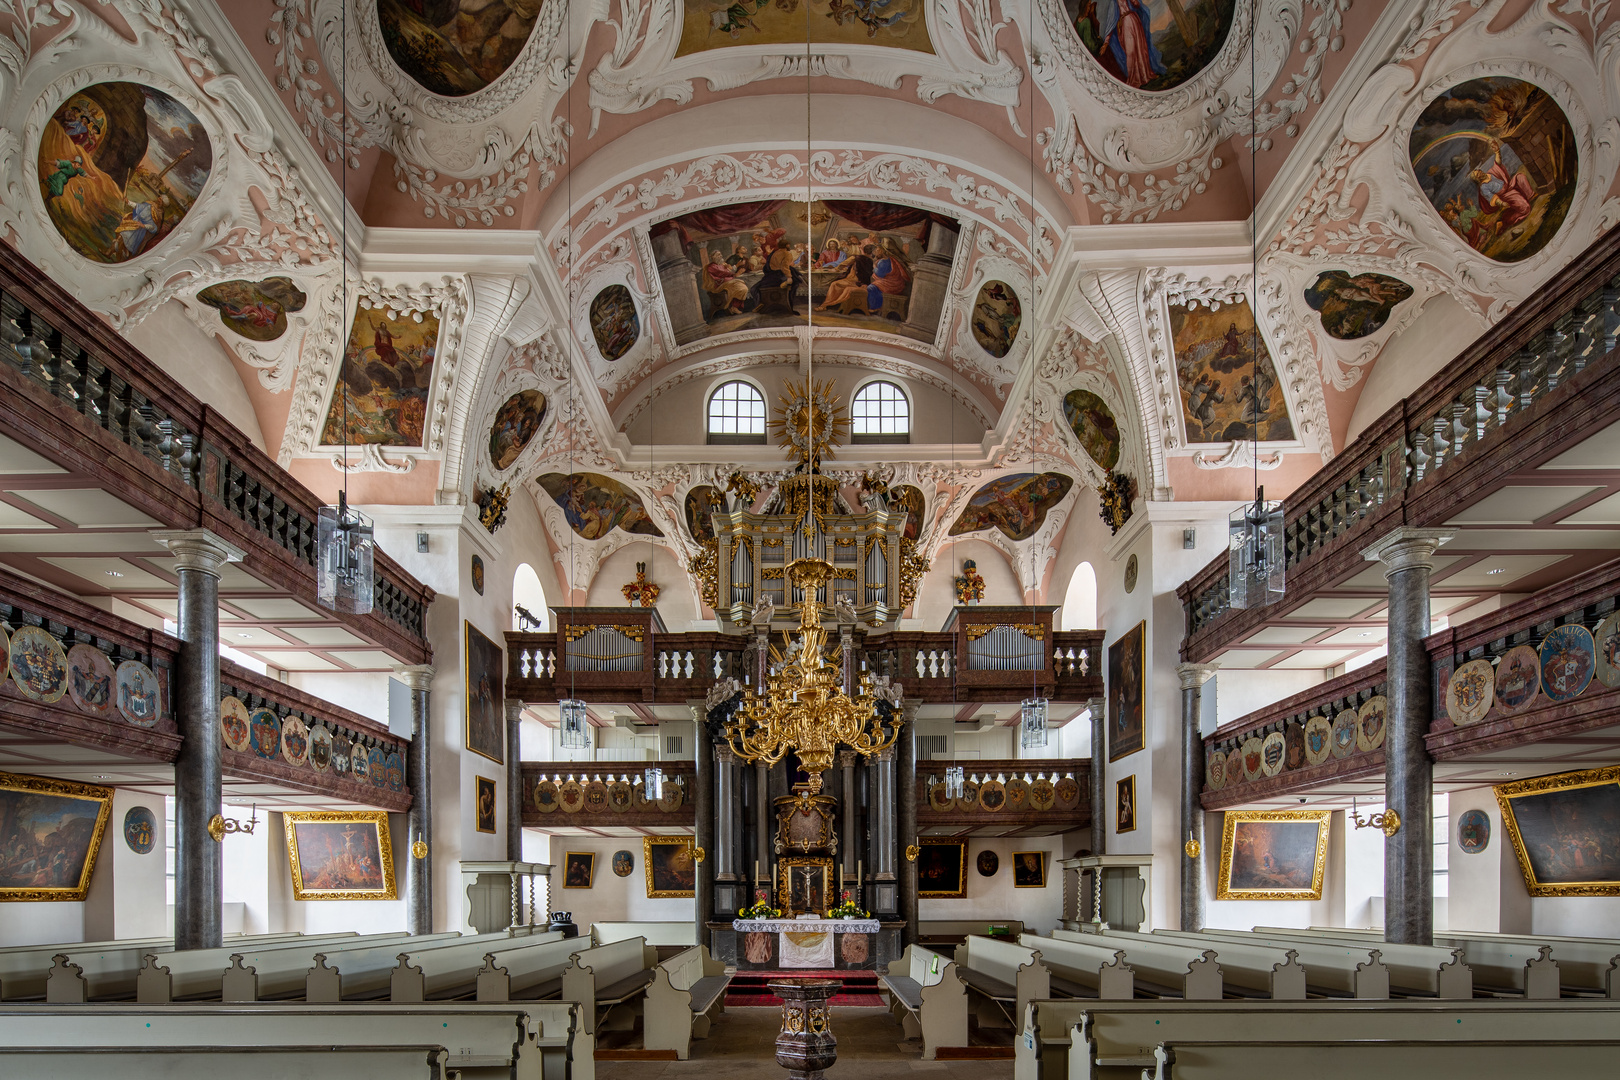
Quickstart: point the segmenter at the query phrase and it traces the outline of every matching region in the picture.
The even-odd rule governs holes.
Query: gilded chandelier
[[[895,743],[903,719],[893,717],[888,728],[878,716],[869,677],[863,672],[858,696],[844,694],[840,669],[824,658],[826,631],[821,624],[816,592],[833,579],[834,567],[824,560],[803,557],[786,566],[786,575],[807,597],[800,610],[797,651],[769,677],[763,698],[750,690],[724,731],[732,750],[747,762],[779,763],[790,751],[797,751],[801,767],[810,775],[810,793],[821,791],[822,773],[833,766],[834,753],[841,744],[868,758]]]

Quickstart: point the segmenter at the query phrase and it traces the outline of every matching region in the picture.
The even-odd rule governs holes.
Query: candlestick
[[[864,863],[858,859],[857,878],[857,889],[859,890],[864,882],[863,873]]]
[[[842,865],[840,865],[838,871],[838,882],[841,897],[844,890],[845,880],[844,869]]]

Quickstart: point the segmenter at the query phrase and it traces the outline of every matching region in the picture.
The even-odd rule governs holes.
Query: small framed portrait
[[[0,773],[0,901],[81,901],[85,900],[110,812],[113,789],[41,777]]]
[[[648,898],[688,898],[694,896],[697,870],[692,838],[687,836],[651,836],[643,838],[643,858]]]
[[[1331,810],[1313,811],[1226,811],[1216,899],[1261,900],[1321,899],[1331,815]]]
[[[1530,896],[1620,896],[1620,776],[1620,765],[1534,778],[1498,786],[1494,790],[1502,812],[1502,822],[1514,847]]]
[[[1133,831],[1136,827],[1136,776],[1133,774],[1118,781],[1116,785],[1116,833],[1126,833]]]
[[[565,855],[563,889],[589,889],[593,887],[596,853],[569,851]]]
[[[1047,853],[1043,851],[1022,851],[1012,853],[1015,888],[1044,888],[1046,884],[1046,861]]]
[[[287,812],[283,816],[295,900],[395,900],[397,896],[388,814],[383,811],[322,812]]]
[[[475,776],[475,831],[492,834],[496,832],[496,804],[497,786],[495,780],[481,776]]]
[[[917,882],[917,895],[921,898],[965,898],[966,840],[940,837],[924,837],[919,840],[920,851],[916,862]]]

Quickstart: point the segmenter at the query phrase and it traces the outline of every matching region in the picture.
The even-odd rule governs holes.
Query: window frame
[[[912,399],[906,387],[893,378],[879,377],[869,379],[856,388],[850,399],[851,435],[851,444],[909,444],[914,411]],[[897,395],[904,408],[905,431],[897,432],[855,432],[856,410],[862,395],[880,387],[890,387]],[[880,408],[874,417],[881,425],[883,418]],[[873,404],[880,406],[887,402],[879,401]]]
[[[767,428],[769,420],[769,410],[764,392],[760,386],[750,380],[736,377],[725,379],[712,388],[706,397],[704,409],[706,441],[708,445],[763,445],[767,443]],[[716,401],[722,393],[732,386],[746,387],[754,395],[758,403],[760,428],[759,432],[726,432],[713,430],[715,419],[714,409]],[[730,418],[741,426],[742,414],[738,408]],[[733,405],[741,405],[741,399],[733,400]]]

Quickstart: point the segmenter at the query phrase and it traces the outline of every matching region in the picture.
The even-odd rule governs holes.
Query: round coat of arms
[[[363,745],[357,741],[350,744],[349,758],[351,775],[358,779],[368,779],[370,765],[368,753]]]
[[[1347,709],[1340,712],[1335,718],[1332,726],[1331,753],[1334,758],[1341,759],[1350,756],[1357,748],[1358,726],[1358,712],[1353,709]]]
[[[69,672],[69,694],[80,709],[98,716],[106,716],[113,708],[115,672],[109,657],[99,649],[81,643],[73,646],[66,654]]]
[[[1274,777],[1282,770],[1286,752],[1286,741],[1283,733],[1274,731],[1267,735],[1261,745],[1261,770],[1266,777]]]
[[[258,757],[270,759],[280,756],[280,721],[273,712],[267,709],[253,711],[250,718],[250,738],[253,751]]]
[[[1127,594],[1133,592],[1138,580],[1139,566],[1137,555],[1133,554],[1128,557],[1124,573],[1124,587]]]
[[[323,724],[317,724],[311,729],[308,753],[309,764],[317,771],[324,771],[331,765],[333,742],[331,731]]]
[[[352,769],[351,751],[352,747],[351,739],[340,733],[334,733],[332,744],[332,767],[335,772],[342,773],[349,773]]]
[[[1005,788],[1000,782],[993,780],[988,780],[980,786],[978,803],[980,808],[987,812],[998,812],[1006,806],[1007,800]]]
[[[1014,812],[1022,811],[1029,805],[1030,795],[1029,785],[1022,777],[1013,777],[1006,782],[1006,796],[1008,809]]]
[[[583,808],[585,800],[583,787],[576,780],[570,779],[558,787],[558,797],[559,805],[563,812],[570,814],[579,812]]]
[[[1612,688],[1620,687],[1620,613],[1612,613],[1599,624],[1593,632],[1595,652],[1595,675],[1606,686]]]
[[[1227,757],[1220,749],[1213,749],[1206,764],[1206,786],[1213,790],[1218,790],[1223,787],[1226,780]]]
[[[977,809],[978,799],[978,784],[970,779],[964,779],[962,787],[962,792],[957,801],[957,808],[964,811],[972,811]]]
[[[1458,817],[1458,845],[1466,854],[1479,854],[1488,848],[1491,832],[1490,819],[1484,811],[1477,809],[1470,809]]]
[[[1356,745],[1358,749],[1367,752],[1380,748],[1385,740],[1388,702],[1386,697],[1378,695],[1363,703],[1358,712]]]
[[[1592,633],[1580,624],[1566,624],[1555,629],[1541,642],[1540,651],[1542,688],[1550,700],[1558,703],[1571,700],[1583,693],[1591,681],[1595,670],[1595,645]]]
[[[608,792],[606,784],[600,780],[592,780],[584,786],[584,805],[587,812],[598,813],[606,811],[608,807]]]
[[[135,806],[127,812],[123,823],[124,837],[127,845],[134,853],[142,855],[150,853],[155,848],[156,830],[155,816],[151,810],[143,806]]]
[[[1303,749],[1307,764],[1314,766],[1323,764],[1332,754],[1332,724],[1327,716],[1319,714],[1311,717],[1306,721],[1303,731]]]
[[[1054,804],[1055,798],[1055,792],[1053,782],[1049,779],[1043,777],[1037,779],[1031,783],[1030,788],[1031,803],[1034,809],[1042,811],[1050,810]]]
[[[282,755],[290,765],[301,766],[307,762],[309,746],[309,734],[307,725],[303,720],[295,716],[290,716],[282,725]]]
[[[1054,791],[1057,802],[1069,807],[1077,804],[1079,796],[1079,789],[1078,782],[1071,776],[1066,776],[1056,781]]]
[[[631,874],[634,869],[634,856],[630,851],[621,849],[613,854],[611,861],[611,866],[615,875],[622,878]]]
[[[1300,769],[1305,763],[1303,727],[1299,722],[1289,722],[1284,728],[1285,752],[1284,766],[1290,770]]]
[[[226,696],[221,699],[220,706],[222,739],[226,746],[235,751],[244,751],[249,749],[251,744],[251,732],[249,712],[244,704],[233,696]]]
[[[1257,737],[1250,737],[1243,741],[1240,748],[1243,776],[1246,781],[1252,782],[1259,779],[1263,775],[1263,741]]]
[[[548,779],[543,779],[535,785],[533,800],[538,811],[542,813],[553,813],[558,809],[559,803],[557,784]]]
[[[141,662],[132,660],[121,663],[116,670],[117,696],[116,704],[119,712],[126,721],[137,726],[150,727],[157,723],[160,707],[158,679],[151,669]]]
[[[383,748],[374,746],[369,751],[367,755],[368,763],[367,772],[373,787],[384,787],[388,785],[388,754]]]
[[[614,813],[627,813],[633,802],[633,796],[630,784],[620,779],[609,784],[607,789],[609,809]]]
[[[1483,719],[1494,702],[1496,673],[1488,659],[1477,659],[1459,666],[1452,674],[1446,690],[1446,708],[1454,724],[1464,726],[1476,723]]]
[[[68,680],[66,655],[57,639],[42,628],[33,626],[24,626],[13,632],[10,643],[10,671],[19,691],[26,697],[44,703],[53,703],[59,700],[67,690]]]
[[[684,790],[683,785],[666,780],[662,786],[662,791],[660,797],[657,801],[658,808],[664,813],[673,813],[680,808],[684,800]]]
[[[1520,645],[1511,649],[1501,657],[1496,667],[1495,675],[1494,698],[1500,713],[1510,715],[1521,711],[1532,703],[1540,688],[1540,661],[1537,651],[1530,645]]]
[[[950,810],[954,802],[949,796],[944,783],[934,783],[929,786],[928,793],[929,806],[933,811],[942,813]]]

